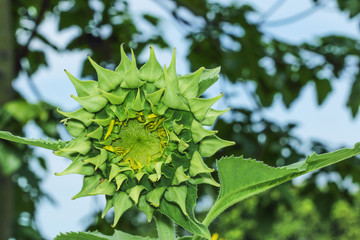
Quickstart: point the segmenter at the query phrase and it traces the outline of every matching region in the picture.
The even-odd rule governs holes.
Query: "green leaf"
[[[21,155],[14,154],[17,152],[13,150],[15,149],[10,149],[6,146],[4,144],[0,143],[0,157],[1,155],[0,162],[0,174],[5,175],[3,176],[8,176],[12,174],[16,171],[21,167],[22,163]]]
[[[262,192],[292,179],[296,177],[316,170],[341,161],[356,155],[360,153],[360,143],[357,143],[353,149],[345,148],[334,152],[318,155],[314,153],[306,158],[306,160],[282,167],[274,168],[267,165],[262,162],[251,159],[243,159],[243,157],[236,157],[232,156],[223,158],[219,161],[217,163],[221,185],[220,192],[218,198],[209,212],[203,223],[207,226],[220,214],[225,210],[238,202],[251,196]]]
[[[55,151],[60,149],[61,148],[65,147],[66,144],[67,143],[61,140],[53,141],[55,140],[31,139],[23,137],[16,136],[6,131],[0,131],[0,139],[2,139],[19,143],[35,146],[40,147],[47,149],[53,150]]]
[[[327,79],[318,79],[315,83],[316,88],[317,96],[318,105],[322,104],[325,99],[332,90],[331,84],[329,80]]]
[[[209,229],[201,223],[196,220],[194,213],[194,207],[196,203],[197,194],[196,186],[189,184],[187,189],[188,193],[186,199],[186,212],[189,214],[186,217],[178,206],[174,204],[169,202],[163,198],[159,207],[159,211],[167,216],[173,220],[174,222],[193,234],[201,236],[207,239],[211,239]]]
[[[53,240],[105,240],[110,238],[105,238],[98,236],[94,235],[94,233],[78,232],[79,233],[72,232],[68,233],[64,233],[66,234],[61,233]]]
[[[62,234],[64,233],[60,233],[54,240],[155,240],[155,239],[147,237],[137,236],[126,233],[121,231],[115,230],[114,234],[111,236],[105,235],[97,231],[93,232],[73,232]]]
[[[31,104],[27,102],[24,100],[13,100],[15,101],[8,102],[4,107],[7,112],[8,113],[18,121],[23,124],[27,123],[28,121],[33,120],[37,118],[44,120],[48,119],[48,114],[44,108],[39,104]]]
[[[359,109],[360,103],[360,74],[359,72],[356,76],[356,78],[353,83],[351,87],[350,95],[349,95],[347,103],[347,107],[348,107],[351,109],[352,115],[354,118],[357,114]]]

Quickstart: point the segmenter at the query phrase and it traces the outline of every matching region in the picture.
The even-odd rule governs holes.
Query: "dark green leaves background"
[[[29,83],[32,87],[31,77],[42,67],[47,67],[47,49],[60,53],[71,51],[86,50],[92,52],[95,59],[102,61],[101,65],[112,68],[119,62],[119,43],[125,43],[125,49],[133,48],[137,57],[150,45],[170,51],[171,43],[166,35],[175,31],[182,32],[189,46],[186,57],[192,72],[202,66],[209,68],[221,66],[221,80],[227,84],[249,84],[255,87],[249,90],[249,97],[253,105],[246,107],[234,106],[226,119],[220,119],[215,126],[221,138],[237,142],[235,146],[222,150],[213,158],[207,160],[210,165],[222,156],[234,154],[266,161],[268,165],[279,166],[296,162],[304,158],[305,154],[314,151],[320,154],[332,150],[323,143],[315,141],[306,142],[294,133],[297,127],[295,123],[280,124],[266,118],[262,113],[274,104],[275,96],[279,96],[284,105],[290,109],[304,87],[313,84],[317,97],[317,104],[321,105],[333,90],[335,81],[346,81],[342,77],[351,64],[354,70],[346,75],[353,85],[345,101],[346,105],[353,117],[357,116],[360,102],[360,40],[348,36],[334,35],[321,36],[308,42],[290,43],[269,35],[262,29],[265,23],[252,20],[251,15],[260,15],[254,7],[237,1],[224,5],[214,1],[200,0],[179,0],[155,1],[152,3],[167,14],[176,24],[170,29],[164,29],[162,24],[163,18],[150,10],[140,15],[143,22],[139,23],[139,13],[130,10],[130,1],[122,0],[95,1],[55,0],[42,0],[36,1],[18,0],[12,1],[0,0],[2,2],[11,2],[8,6],[11,13],[15,45],[13,63],[16,77],[23,73],[29,76]],[[301,184],[288,183],[245,201],[229,209],[210,226],[210,230],[228,239],[360,239],[360,209],[359,193],[353,194],[344,186],[344,181],[360,182],[360,160],[354,159],[314,173]],[[40,198],[47,196],[39,187],[40,180],[29,166],[29,161],[38,161],[46,170],[46,160],[35,156],[31,148],[0,141],[0,167],[2,175],[12,177],[15,200],[12,222],[12,236],[18,239],[43,239],[34,222],[34,214]],[[30,121],[39,126],[48,137],[58,137],[56,126],[60,121],[52,106],[46,103],[29,104],[19,96],[15,96],[13,101],[0,106],[0,130],[9,130],[16,134],[22,134],[22,127]],[[135,210],[127,212],[117,228],[139,235],[155,235],[154,223],[148,224],[144,221],[136,221],[138,214]],[[59,44],[40,32],[38,26],[51,17],[58,19],[57,29],[60,33],[75,28],[77,32],[68,43]],[[359,20],[360,4],[355,0],[331,0],[332,5],[355,21]],[[113,230],[107,221],[100,218],[100,213],[93,212],[88,229],[110,234]],[[201,202],[216,198],[217,190],[211,187],[200,187],[198,195]],[[84,55],[81,77],[95,77],[94,72]],[[197,207],[197,214],[201,220],[205,215],[207,207]],[[45,48],[32,48],[32,42],[41,43]],[[313,7],[317,8],[326,1],[313,1]],[[330,178],[334,174],[340,176],[335,182]],[[27,180],[25,185],[20,185],[22,177]],[[327,179],[323,185],[317,184],[321,179]],[[261,63],[265,61],[270,62],[270,67]],[[21,222],[25,215],[30,221]],[[142,33],[143,23],[148,31]],[[308,59],[317,58],[321,60],[313,62]],[[7,201],[0,197],[0,204]],[[186,233],[180,229],[179,234]]]

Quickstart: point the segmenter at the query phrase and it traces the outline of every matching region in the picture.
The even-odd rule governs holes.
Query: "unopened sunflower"
[[[220,99],[222,95],[209,99],[199,98],[217,79],[219,69],[208,70],[201,68],[193,73],[181,76],[176,73],[174,51],[170,65],[163,68],[159,65],[151,46],[149,60],[138,70],[135,57],[132,51],[132,58],[130,62],[121,45],[121,62],[114,71],[101,67],[89,57],[89,61],[96,70],[98,81],[81,81],[66,71],[76,90],[78,96],[70,96],[83,107],[70,113],[57,110],[66,118],[61,120],[73,138],[70,142],[58,146],[58,150],[54,152],[57,156],[69,158],[72,162],[67,169],[55,175],[76,174],[84,175],[82,190],[72,198],[74,199],[86,196],[102,194],[106,195],[106,204],[102,217],[113,207],[114,211],[114,227],[124,212],[135,205],[139,209],[145,213],[149,221],[152,219],[153,213],[164,201],[174,204],[187,216],[187,194],[191,194],[189,188],[199,184],[219,185],[210,175],[214,170],[205,164],[203,158],[211,156],[220,149],[233,144],[216,136],[216,132],[202,127],[213,125],[217,117],[229,110],[215,110],[210,107]]]

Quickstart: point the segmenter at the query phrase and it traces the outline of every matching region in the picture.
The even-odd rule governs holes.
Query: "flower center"
[[[164,119],[159,117],[154,114],[149,114],[146,119],[142,113],[138,113],[137,118],[130,119],[124,122],[113,122],[109,127],[108,132],[113,130],[113,125],[120,125],[119,133],[112,140],[111,144],[103,147],[119,156],[121,160],[119,163],[124,162],[128,164],[133,170],[141,170],[144,166],[148,166],[150,162],[160,158],[163,154],[163,150],[168,142],[166,131],[163,126],[162,123]],[[105,138],[111,134],[106,134]]]

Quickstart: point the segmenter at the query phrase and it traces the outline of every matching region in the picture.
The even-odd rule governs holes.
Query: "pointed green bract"
[[[220,184],[214,180],[210,173],[201,173],[196,176],[189,179],[189,182],[192,184],[197,185],[202,184],[206,184],[211,185],[215,187],[220,187]]]
[[[93,123],[94,122],[100,126],[104,126],[105,127],[109,125],[111,121],[112,119],[113,121],[113,117],[109,116],[108,118],[102,119],[93,119]]]
[[[100,154],[94,157],[83,160],[83,162],[88,163],[90,163],[94,165],[95,166],[95,170],[107,160],[108,155],[106,150],[104,149],[100,149]]]
[[[86,97],[97,93],[97,82],[95,81],[82,81],[76,78],[67,71],[65,69],[65,72],[68,76],[75,88],[77,93],[78,97]]]
[[[131,62],[124,51],[123,46],[123,44],[121,44],[120,49],[121,61],[117,68],[114,70],[117,72],[122,76],[124,76],[129,69],[131,65]]]
[[[57,110],[57,111],[64,116],[68,118],[75,119],[80,121],[83,122],[86,127],[87,127],[92,123],[92,119],[93,119],[95,115],[92,113],[87,111],[83,108],[81,108],[73,112],[71,112],[69,113],[60,111],[58,107]]]
[[[123,181],[126,181],[128,177],[126,176],[128,175],[123,174],[119,174],[115,176],[115,180],[117,187],[116,191],[117,190],[118,191],[123,183],[125,182]]]
[[[191,74],[186,75],[179,77],[179,89],[181,94],[188,99],[197,97],[198,96],[199,88],[199,83],[200,77],[205,68],[202,67],[202,68]]]
[[[150,54],[149,59],[146,64],[143,65],[139,71],[139,75],[138,75],[140,79],[149,82],[153,82],[162,76],[163,72],[161,65],[160,65],[156,59],[154,51],[152,47],[150,47]]]
[[[178,91],[179,83],[178,78],[177,80],[176,67],[176,57],[175,48],[173,49],[172,58],[170,64],[168,68],[164,67],[164,72],[167,72],[168,76],[169,85],[171,85],[174,89],[174,90]]]
[[[150,94],[145,93],[145,96],[148,101],[155,105],[157,105],[161,99],[162,96],[165,89],[166,88],[163,88],[159,90]]]
[[[151,205],[155,207],[159,207],[160,205],[160,201],[162,197],[164,192],[166,189],[166,187],[160,187],[156,188],[151,191],[146,195],[146,199]]]
[[[198,121],[194,120],[193,121],[191,125],[191,129],[193,141],[196,143],[200,142],[202,139],[208,136],[212,136],[212,135],[216,134],[217,131],[212,131],[204,128]]]
[[[67,120],[64,124],[67,130],[72,137],[78,137],[83,133],[86,128],[80,121],[74,120]]]
[[[138,89],[136,97],[132,105],[132,109],[138,112],[142,111],[144,108],[144,103],[142,95],[141,97],[142,93],[141,95],[140,89]]]
[[[100,175],[99,174],[95,172],[94,175],[90,176],[85,176],[83,180],[83,184],[82,188],[79,193],[72,197],[72,200],[83,197],[88,196],[90,196],[89,192],[90,192],[96,188],[96,186],[100,183],[102,179]]]
[[[100,89],[99,90],[103,95],[111,104],[115,104],[118,105],[123,103],[126,98],[128,93],[129,93],[129,90],[124,90],[120,88],[120,92],[119,90],[111,93],[106,92]]]
[[[113,198],[106,197],[106,204],[101,216],[102,220],[104,218],[106,214],[113,206]]]
[[[128,193],[130,197],[134,202],[136,204],[138,204],[138,202],[140,194],[145,188],[143,185],[138,185],[134,186],[134,187],[130,189]]]
[[[115,227],[120,218],[124,212],[133,206],[133,203],[129,196],[124,192],[117,192],[114,196],[114,200],[113,200],[115,216],[114,217],[114,222],[112,226]]]
[[[63,148],[55,152],[54,153],[54,154],[59,156],[63,156],[67,157],[68,154],[77,153],[79,153],[83,155],[86,155],[91,149],[92,148],[91,143],[88,138],[87,138],[85,133],[84,133],[77,138],[71,141]]]
[[[199,152],[197,151],[195,151],[190,162],[190,167],[189,172],[191,177],[193,177],[201,173],[209,173],[214,171],[214,169],[209,168],[204,162]]]
[[[137,88],[143,85],[146,82],[141,81],[138,76],[138,70],[136,64],[136,60],[133,51],[132,52],[132,60],[131,65],[129,69],[125,74],[123,84],[122,82],[121,87],[125,88],[129,88],[132,89]]]
[[[200,77],[199,84],[199,88],[198,92],[197,97],[201,96],[204,92],[218,80],[220,71],[220,67],[216,67],[218,68],[210,69],[205,69],[202,73]]]
[[[180,186],[175,186],[169,187],[165,193],[165,199],[170,202],[172,202],[178,205],[185,216],[188,216],[188,214],[186,210],[186,205],[187,187],[184,185]]]
[[[153,213],[155,211],[154,207],[150,206],[150,205],[147,200],[146,202],[146,197],[143,195],[141,195],[139,199],[138,208],[145,213],[145,214],[147,218],[149,223],[152,219]]]
[[[100,95],[93,95],[82,97],[78,97],[71,95],[71,97],[75,100],[81,105],[88,111],[92,113],[97,112],[103,109],[106,105],[108,101],[107,100],[104,96]]]
[[[201,121],[201,125],[202,124],[206,126],[212,126],[215,122],[218,117],[224,114],[230,110],[230,108],[223,110],[215,110],[210,108],[206,114],[205,119]]]
[[[98,79],[98,84],[99,88],[107,92],[113,90],[122,83],[123,79],[119,73],[106,69],[102,67],[95,62],[88,56],[88,58],[90,62],[95,69],[97,73]]]
[[[223,94],[222,94],[218,96],[210,99],[196,98],[192,98],[188,100],[191,110],[198,121],[202,121],[205,118],[206,114],[212,105],[217,102],[221,97],[222,99]]]
[[[172,182],[172,185],[178,185],[184,182],[185,182],[191,178],[185,174],[184,171],[183,166],[181,166],[176,169],[174,178]]]
[[[60,176],[66,175],[69,174],[79,174],[87,176],[90,176],[94,174],[95,170],[92,166],[87,164],[80,159],[81,158],[76,158],[63,172],[59,173],[55,173],[55,175]]]
[[[234,142],[228,141],[221,139],[215,135],[214,136],[210,136],[203,139],[200,143],[199,151],[201,155],[205,157],[209,157],[213,155],[219,150],[225,147],[227,147],[235,144]]]
[[[103,128],[101,125],[93,131],[87,134],[86,136],[90,138],[93,138],[99,140],[102,138],[103,134]]]
[[[162,100],[164,104],[170,108],[176,109],[179,110],[189,111],[189,107],[183,102],[178,94],[177,84],[173,84],[173,83],[170,79],[169,75],[167,74],[166,65],[164,70],[165,86],[165,92],[164,96]]]

